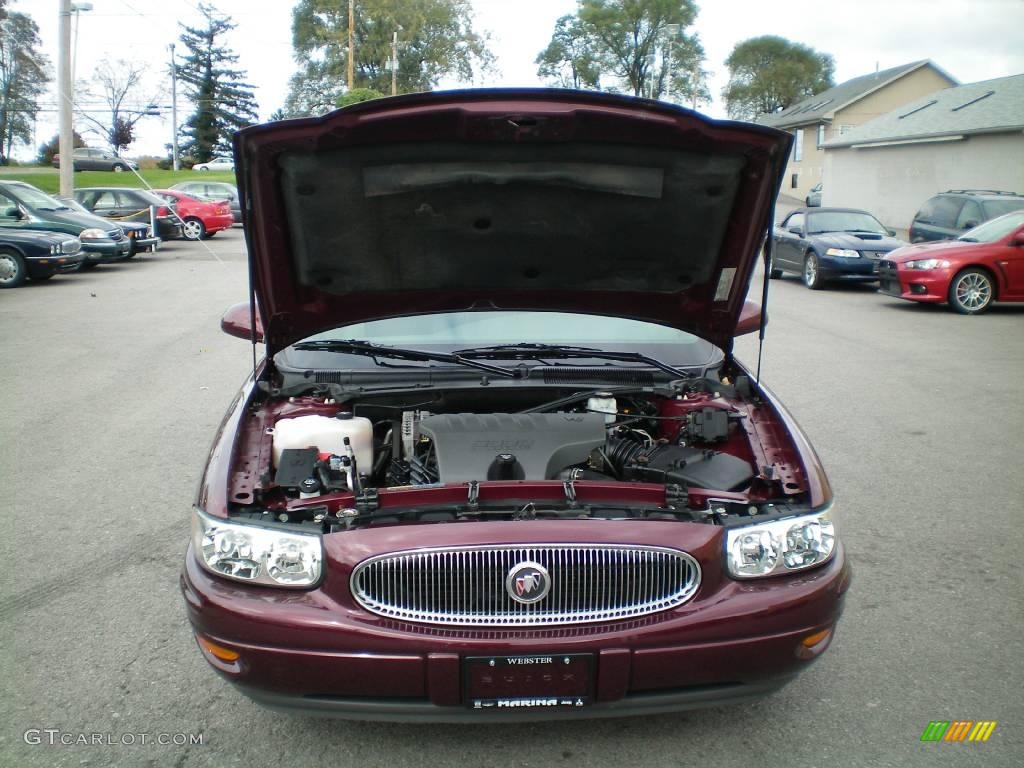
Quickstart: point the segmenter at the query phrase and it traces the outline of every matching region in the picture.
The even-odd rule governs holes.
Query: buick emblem
[[[516,564],[509,570],[505,583],[506,589],[509,595],[514,601],[524,604],[531,604],[542,600],[549,592],[551,585],[551,578],[546,568],[537,562],[525,561]]]

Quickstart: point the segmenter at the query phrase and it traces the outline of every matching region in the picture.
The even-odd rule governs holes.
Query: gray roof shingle
[[[851,79],[810,97],[780,112],[758,116],[755,121],[760,124],[781,129],[818,122],[824,119],[830,119],[835,110],[861,98],[880,87],[928,64],[947,77],[945,73],[928,60],[921,60]]]
[[[954,135],[1024,130],[1024,74],[1020,74],[949,88],[911,102],[859,126],[825,144],[825,149],[868,143],[926,139]]]

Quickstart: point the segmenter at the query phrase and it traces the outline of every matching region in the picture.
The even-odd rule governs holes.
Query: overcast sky
[[[699,10],[695,28],[704,45],[715,103],[704,111],[717,118],[726,116],[719,95],[728,77],[724,62],[737,41],[764,34],[776,34],[834,55],[837,81],[928,57],[955,78],[964,83],[1024,73],[1024,0],[698,0]],[[169,88],[167,46],[179,36],[178,22],[199,25],[198,0],[91,0],[94,9],[80,14],[75,79],[89,78],[97,62],[106,57],[149,65],[152,89]],[[262,119],[283,105],[289,76],[295,70],[291,46],[291,0],[216,0],[213,5],[239,24],[224,42],[240,56],[239,64],[254,85]],[[476,30],[490,34],[498,71],[491,77],[461,86],[539,86],[534,58],[548,43],[556,18],[575,9],[576,0],[473,0]],[[44,49],[56,69],[58,0],[14,0],[12,9],[30,14],[40,27]],[[170,116],[144,118],[137,127],[137,140],[127,154],[163,154],[171,135]],[[56,132],[56,113],[51,111],[39,115],[34,144],[45,141]],[[179,123],[191,108],[179,93]],[[53,93],[44,101],[48,109],[56,108]],[[34,156],[35,150],[16,152],[17,157]],[[90,144],[103,145],[95,135],[86,137]],[[80,94],[75,99],[84,105],[90,100]],[[76,119],[76,129],[87,127]]]

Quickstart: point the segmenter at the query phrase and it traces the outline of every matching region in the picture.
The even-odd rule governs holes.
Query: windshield
[[[28,206],[43,210],[56,210],[67,207],[65,204],[35,188],[27,184],[19,183],[12,185],[12,189],[17,195],[21,202]]]
[[[1015,229],[1024,224],[1024,209],[1000,217],[984,223],[972,229],[960,236],[957,240],[972,242],[994,242],[1002,239]]]
[[[831,232],[864,232],[884,235],[888,234],[886,228],[871,215],[863,212],[847,211],[828,211],[830,212],[808,213],[808,234]]]
[[[715,347],[701,338],[677,329],[629,319],[559,312],[497,311],[447,313],[384,319],[349,325],[311,336],[299,343],[356,339],[382,346],[429,350],[451,351],[474,347],[528,344],[584,346],[603,351],[640,352],[680,365],[705,365],[716,355]],[[298,355],[323,354],[314,352],[299,352],[289,347],[288,356],[293,359]]]

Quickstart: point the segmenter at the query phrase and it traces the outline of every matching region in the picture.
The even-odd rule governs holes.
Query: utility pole
[[[169,47],[171,59],[172,97],[171,111],[172,115],[172,163],[174,172],[179,170],[178,129],[176,99],[176,78],[175,43],[170,43]]]
[[[71,73],[71,0],[59,0],[58,103],[59,121],[59,139],[58,150],[60,155],[59,180],[59,188],[61,196],[71,196],[73,192],[73,134],[72,113],[73,95]]]
[[[348,51],[347,74],[347,86],[349,91],[353,90],[354,82],[354,20],[355,16],[354,11],[354,0],[349,0],[348,33]]]
[[[397,59],[398,33],[397,28],[393,33],[392,46],[391,75],[391,96],[397,95],[397,71],[398,63]]]

